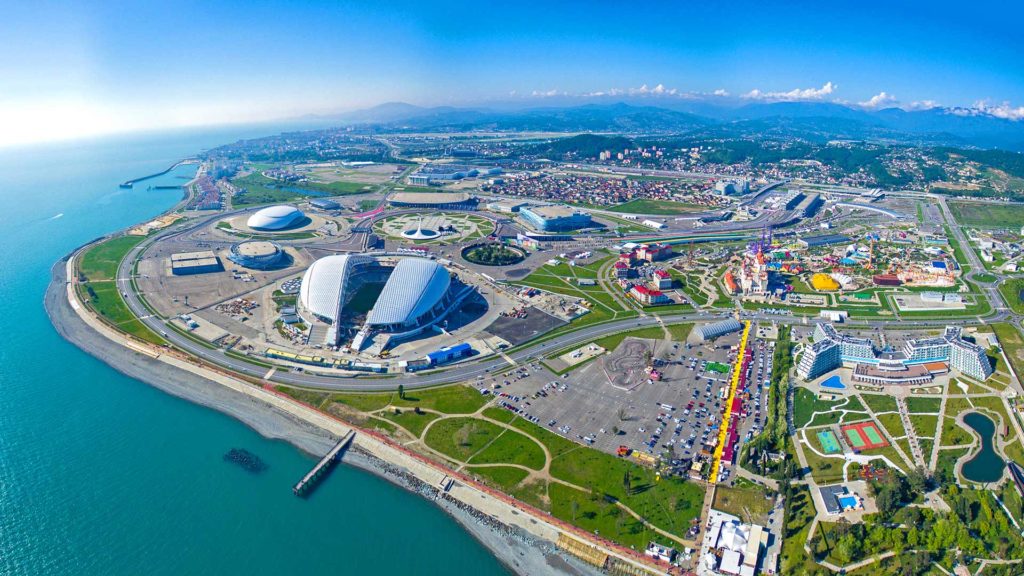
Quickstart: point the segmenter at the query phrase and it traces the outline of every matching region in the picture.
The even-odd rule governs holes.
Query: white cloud
[[[721,97],[725,97],[729,96],[729,92],[724,89],[719,89],[715,90],[712,94],[712,95]]]
[[[819,100],[834,93],[838,87],[831,82],[827,82],[820,88],[794,89],[787,92],[764,92],[758,89],[754,89],[740,97],[747,99],[775,101],[788,101]]]
[[[1024,120],[1024,106],[1013,107],[1007,101],[997,104],[991,104],[986,100],[981,100],[974,103],[973,109],[979,112],[1000,118],[1017,121]]]
[[[897,99],[892,95],[884,91],[883,91],[878,94],[873,96],[868,101],[863,101],[858,103],[861,107],[873,109],[878,109],[892,106],[897,103]]]
[[[564,96],[568,94],[566,92],[555,89],[544,91],[540,91],[534,90],[531,94],[531,96],[536,97],[547,97]]]
[[[922,101],[915,101],[904,107],[909,110],[927,110],[940,107],[941,105],[934,100],[924,100]]]

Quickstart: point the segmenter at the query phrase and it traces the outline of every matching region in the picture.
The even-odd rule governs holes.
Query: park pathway
[[[914,466],[921,468],[926,466],[926,465],[915,428],[912,424],[905,399],[902,395],[896,395],[895,398],[898,412],[904,427],[906,435],[912,454]]]

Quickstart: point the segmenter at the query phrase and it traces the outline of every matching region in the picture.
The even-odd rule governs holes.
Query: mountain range
[[[423,107],[400,102],[385,103],[374,107],[338,115],[317,117],[321,121],[398,131],[479,131],[483,130],[616,133],[630,135],[663,134],[711,138],[720,137],[793,137],[816,141],[847,139],[923,145],[949,145],[1024,151],[1024,121],[1015,121],[972,110],[940,107],[909,111],[898,108],[868,110],[837,103],[805,102],[752,103],[738,106],[718,106],[703,102],[683,102],[660,106],[624,102],[537,107],[517,107],[499,104],[486,107]]]

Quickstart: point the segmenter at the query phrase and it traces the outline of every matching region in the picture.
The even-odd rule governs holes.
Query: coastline
[[[224,413],[240,421],[266,438],[285,441],[315,457],[327,453],[338,438],[332,432],[273,405],[142,353],[134,351],[104,336],[80,317],[68,301],[66,287],[66,265],[70,255],[54,263],[44,299],[44,308],[57,333],[78,348],[122,373],[174,396]],[[439,495],[439,490],[420,479],[410,470],[388,462],[356,444],[342,456],[342,463],[364,470],[432,501],[486,548],[513,574],[534,575],[596,576],[602,572],[557,549],[554,543],[537,537],[518,527],[502,523],[490,515],[448,494]]]

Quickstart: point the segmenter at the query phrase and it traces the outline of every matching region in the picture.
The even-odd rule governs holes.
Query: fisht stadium
[[[306,272],[302,281],[299,297],[299,304],[314,316],[330,325],[325,344],[340,345],[339,319],[346,315],[344,310],[360,287],[370,282],[384,282],[384,286],[368,314],[365,322],[351,343],[352,348],[360,350],[370,345],[376,335],[385,335],[376,345],[382,346],[418,335],[443,319],[470,290],[464,285],[453,283],[448,270],[434,261],[420,258],[388,258],[358,254],[328,256],[315,261]]]
[[[250,216],[246,224],[250,228],[254,230],[267,231],[276,231],[285,230],[294,227],[305,220],[305,215],[295,207],[286,205],[277,205],[261,209]]]

